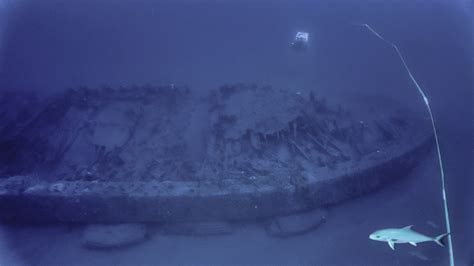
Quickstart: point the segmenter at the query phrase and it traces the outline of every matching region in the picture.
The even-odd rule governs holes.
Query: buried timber
[[[0,129],[0,212],[4,220],[38,221],[119,222],[230,220],[249,219],[289,214],[339,202],[362,194],[402,177],[413,168],[431,144],[432,134],[426,121],[393,103],[376,104],[354,103],[347,105],[332,105],[310,93],[298,93],[267,87],[239,84],[214,90],[204,97],[194,97],[188,89],[171,86],[159,87],[148,86],[116,89],[111,88],[71,90],[44,102],[18,93],[3,94],[1,99],[12,106],[2,105],[3,122]]]

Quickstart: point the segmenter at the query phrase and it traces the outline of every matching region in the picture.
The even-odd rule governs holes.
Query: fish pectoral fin
[[[395,242],[391,241],[388,241],[388,244],[392,250],[395,250]]]
[[[416,246],[418,245],[414,242],[410,242],[408,243],[414,246]]]

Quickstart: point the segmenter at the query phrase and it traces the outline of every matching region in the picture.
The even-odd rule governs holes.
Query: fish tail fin
[[[434,242],[435,242],[439,245],[443,247],[444,247],[445,243],[445,241],[446,237],[451,233],[446,233],[442,234],[434,238]]]

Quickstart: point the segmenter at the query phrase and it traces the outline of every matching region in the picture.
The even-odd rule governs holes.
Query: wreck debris
[[[324,209],[316,209],[308,212],[295,214],[284,216],[274,218],[266,227],[267,234],[273,237],[288,237],[300,235],[317,228],[327,220],[328,212]]]
[[[83,231],[82,238],[82,244],[84,248],[97,250],[106,249],[116,249],[137,244],[145,241],[147,237],[147,228],[145,224],[92,224],[86,226]]]
[[[306,153],[297,145],[295,141],[291,140],[290,139],[290,143],[292,143],[295,147],[299,153],[302,153],[300,154],[309,161],[311,161],[311,160],[307,154],[306,156]]]

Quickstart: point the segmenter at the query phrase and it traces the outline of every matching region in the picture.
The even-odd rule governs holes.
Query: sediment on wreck
[[[37,106],[38,112],[30,113],[19,128],[2,127],[0,146],[11,148],[0,150],[1,172],[0,193],[0,212],[4,220],[43,221],[112,222],[231,220],[251,219],[288,214],[342,201],[368,192],[406,175],[426,153],[432,142],[429,125],[408,110],[388,105],[369,108],[366,103],[357,106],[331,105],[311,92],[297,93],[268,86],[262,87],[246,84],[235,84],[213,90],[205,97],[197,100],[188,89],[172,86],[155,87],[149,85],[115,89],[108,87],[99,89],[81,88],[58,95]],[[7,154],[10,149],[15,149],[14,157]]]

